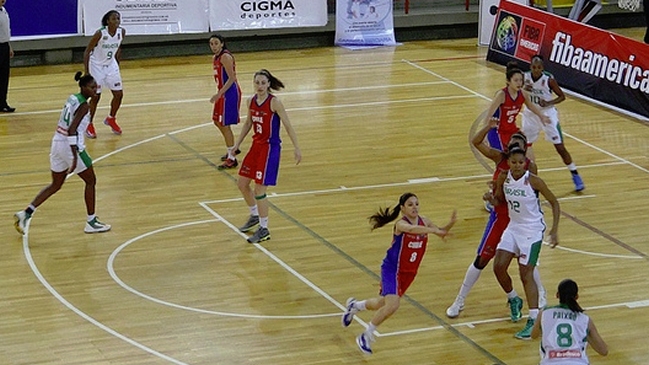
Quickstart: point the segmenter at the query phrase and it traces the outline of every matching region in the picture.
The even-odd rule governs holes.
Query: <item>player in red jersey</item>
[[[480,243],[477,252],[476,258],[468,268],[458,294],[452,305],[447,308],[446,315],[450,318],[456,318],[464,308],[466,297],[481,275],[482,271],[495,256],[497,246],[509,222],[508,210],[506,204],[498,204],[492,209]],[[483,142],[489,131],[497,125],[499,119],[493,118],[485,126],[474,135],[471,141],[474,147],[484,155],[496,163],[496,167],[490,184],[491,190],[485,194],[484,200],[493,200],[493,185],[501,172],[509,171],[509,166],[506,153],[487,145]],[[508,301],[512,310],[512,320],[516,321],[520,320],[520,309],[516,310],[520,304],[522,308],[522,302],[515,290],[507,295],[514,298]],[[528,141],[522,133],[515,133],[511,137],[507,150],[515,146],[525,150]],[[541,282],[537,267],[533,275],[539,289],[539,297],[545,301],[545,290]],[[535,174],[538,168],[532,161],[528,161],[527,168]]]
[[[374,340],[374,332],[377,327],[398,310],[400,303],[400,299],[414,280],[427,246],[428,234],[434,234],[444,239],[456,221],[456,210],[452,214],[449,223],[441,228],[432,223],[428,218],[419,215],[419,202],[417,196],[412,193],[404,193],[399,200],[399,205],[390,212],[390,208],[381,209],[369,218],[373,229],[381,227],[402,216],[395,224],[393,230],[393,239],[381,266],[381,286],[380,297],[358,301],[353,298],[348,298],[346,310],[342,316],[342,323],[344,327],[349,326],[357,312],[363,310],[372,310],[376,311],[367,329],[355,339],[360,350],[367,354],[372,354],[371,344]]]
[[[251,148],[242,161],[239,173],[238,186],[250,210],[250,216],[247,222],[239,228],[241,232],[247,232],[259,224],[257,231],[247,241],[251,243],[257,243],[270,239],[270,233],[268,229],[268,203],[266,197],[267,187],[276,185],[278,175],[281,149],[280,128],[282,123],[289,136],[294,147],[294,157],[297,165],[302,158],[296,135],[283,105],[279,99],[270,93],[271,90],[278,90],[284,87],[284,84],[267,70],[263,69],[255,73],[254,80],[255,94],[248,101],[248,114],[240,135],[232,149],[238,149],[246,136],[253,128],[253,142]],[[255,183],[254,191],[249,185],[254,179]]]
[[[520,130],[516,124],[516,118],[521,110],[522,106],[525,105],[540,118],[543,123],[547,124],[551,122],[549,118],[542,113],[531,101],[528,95],[523,92],[523,72],[513,63],[507,64],[506,79],[506,87],[500,90],[498,90],[488,110],[487,110],[485,123],[489,123],[489,120],[493,117],[499,118],[499,122],[496,129],[497,137],[490,135],[489,140],[491,147],[504,151],[512,135]]]
[[[233,148],[234,142],[234,136],[230,126],[239,124],[240,116],[239,112],[241,101],[241,90],[237,80],[235,63],[234,58],[226,46],[224,37],[218,34],[215,34],[210,37],[209,42],[210,47],[214,54],[213,63],[214,78],[217,86],[217,93],[210,98],[210,102],[214,104],[212,120],[223,136],[225,140],[227,151],[225,155],[220,158],[224,163],[217,168],[221,169],[229,169],[237,167],[238,163],[235,156],[241,152]]]

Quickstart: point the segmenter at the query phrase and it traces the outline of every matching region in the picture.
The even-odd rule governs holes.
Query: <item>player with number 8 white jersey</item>
[[[540,351],[541,359],[540,365],[549,365],[553,364],[570,365],[588,365],[589,361],[586,353],[589,317],[585,314],[580,312],[576,312],[563,305],[544,308],[540,324],[543,329]]]

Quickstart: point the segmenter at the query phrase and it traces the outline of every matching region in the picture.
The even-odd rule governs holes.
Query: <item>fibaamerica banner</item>
[[[104,14],[110,10],[117,10],[121,16],[121,26],[126,29],[127,35],[144,34],[164,34],[208,32],[208,0],[81,0],[84,23],[84,35],[93,35],[97,29],[101,27],[101,20]]]
[[[328,20],[327,9],[327,0],[210,0],[210,26],[212,30],[217,31],[221,30],[275,28],[322,26],[326,25]]]
[[[336,7],[336,21],[335,44],[346,47],[360,47],[385,46],[396,45],[394,34],[392,0],[337,0]]]
[[[528,63],[533,55],[540,54],[544,57],[545,69],[553,74],[561,86],[598,101],[649,118],[649,45],[600,29],[506,0],[501,0],[486,60],[504,64],[513,59],[523,64]]]

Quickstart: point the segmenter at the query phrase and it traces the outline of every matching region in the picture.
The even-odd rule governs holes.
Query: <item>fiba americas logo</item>
[[[496,29],[495,40],[498,47],[502,50],[508,53],[513,53],[514,49],[516,45],[517,36],[519,32],[519,28],[516,19],[509,15],[502,18]]]

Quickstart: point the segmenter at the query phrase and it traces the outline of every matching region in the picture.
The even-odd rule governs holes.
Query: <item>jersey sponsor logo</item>
[[[570,349],[566,350],[550,350],[549,353],[549,358],[553,359],[555,358],[559,359],[564,358],[581,358],[582,356],[580,351],[575,349]]]

